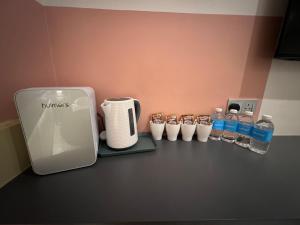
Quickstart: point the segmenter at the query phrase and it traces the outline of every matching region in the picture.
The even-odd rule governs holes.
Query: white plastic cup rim
[[[213,125],[212,124],[206,125],[208,124],[201,124],[197,123],[197,126],[205,127],[209,127]]]

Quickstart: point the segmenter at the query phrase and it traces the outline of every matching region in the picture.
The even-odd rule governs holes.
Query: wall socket
[[[255,113],[258,99],[230,99],[232,98],[228,99],[227,109],[226,112],[230,112],[228,111],[232,108],[237,109],[239,113],[244,113],[246,111],[253,111],[251,112]]]

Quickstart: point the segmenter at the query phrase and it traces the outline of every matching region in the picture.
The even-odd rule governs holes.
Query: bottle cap
[[[244,114],[248,116],[253,116],[253,112],[251,111],[245,111],[245,113]]]
[[[269,121],[271,121],[272,120],[272,116],[270,115],[263,115],[262,118],[262,120]]]
[[[230,113],[237,114],[239,112],[235,109],[230,109]]]
[[[215,111],[218,112],[222,112],[224,110],[221,108],[216,108]]]

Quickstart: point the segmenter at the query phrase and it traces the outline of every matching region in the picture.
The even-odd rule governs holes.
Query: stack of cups
[[[197,140],[201,142],[207,142],[207,141],[212,129],[212,122],[210,116],[206,115],[199,115],[196,120],[197,122],[197,129],[196,127],[197,135]]]
[[[198,115],[196,119],[193,114],[182,115],[179,121],[175,114],[171,114],[165,117],[164,117],[163,113],[156,113],[151,115],[150,124],[150,129],[154,140],[161,140],[163,135],[164,129],[166,126],[167,139],[170,141],[176,141],[181,128],[182,139],[185,141],[191,141],[196,130],[197,136],[198,141],[203,142],[207,142],[207,141],[212,129],[212,124],[211,117],[207,115]]]
[[[163,133],[166,121],[165,123],[165,121],[163,115],[163,113],[156,113],[151,115],[150,124],[150,129],[154,140],[161,140],[162,138]]]
[[[177,119],[177,116],[174,114],[172,114],[166,117],[166,127],[167,137],[169,141],[176,141],[177,139],[178,134],[180,130],[180,124]]]
[[[191,141],[195,132],[196,128],[196,124],[195,122],[194,115],[192,114],[188,114],[186,115],[182,115],[181,118],[181,127],[182,139],[185,141]]]

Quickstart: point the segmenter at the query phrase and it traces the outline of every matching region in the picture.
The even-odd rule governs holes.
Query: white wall
[[[111,9],[116,10],[126,10],[145,11],[164,12],[189,13],[214,14],[237,15],[248,15],[271,16],[282,16],[284,12],[287,0],[35,0],[45,6],[73,7],[82,8]]]
[[[271,68],[267,82],[263,100],[261,106],[260,115],[265,114],[269,114],[273,116],[273,120],[275,125],[275,135],[300,135],[300,61],[290,61],[275,59],[273,59]]]

